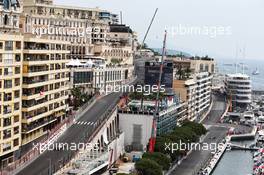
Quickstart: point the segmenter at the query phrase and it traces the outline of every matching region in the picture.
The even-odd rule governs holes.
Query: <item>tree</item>
[[[191,71],[192,72],[190,68],[188,66],[187,69],[185,71],[187,79],[189,79],[191,75]]]
[[[189,121],[184,121],[182,125],[184,127],[188,127],[194,132],[198,135],[200,136],[206,134],[207,130],[206,129],[202,124]]]
[[[147,159],[153,160],[154,161],[159,164],[162,168],[164,170],[168,170],[170,166],[171,161],[170,157],[169,157],[166,155],[162,153],[158,152],[151,153],[147,152],[148,153],[144,153],[142,157],[142,158]]]
[[[139,174],[142,175],[162,175],[162,169],[160,165],[158,165],[155,161],[148,159],[144,159],[144,158],[140,160],[141,161],[136,162],[135,167]]]
[[[72,105],[74,106],[74,109],[76,109],[86,103],[86,102],[92,97],[86,93],[84,93],[80,90],[82,89],[78,87],[77,88],[73,88],[71,91],[71,95],[73,96],[73,101]]]

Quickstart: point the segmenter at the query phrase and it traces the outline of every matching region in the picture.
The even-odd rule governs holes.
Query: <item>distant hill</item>
[[[187,57],[192,57],[192,55],[188,53],[184,52],[171,49],[167,49],[167,55],[183,55]],[[156,52],[159,52],[157,53],[162,54],[162,49],[160,48],[150,48]]]

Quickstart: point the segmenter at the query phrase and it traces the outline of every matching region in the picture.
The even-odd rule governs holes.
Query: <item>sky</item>
[[[129,25],[132,29],[138,33],[139,41],[141,42],[156,8],[159,9],[156,17],[146,41],[149,46],[155,48],[162,47],[163,36],[166,28],[168,32],[167,48],[187,52],[193,55],[197,55],[201,56],[208,55],[215,58],[222,59],[236,58],[239,59],[264,59],[264,0],[54,0],[55,4],[86,7],[92,8],[97,7],[119,14],[122,10],[123,18],[123,23]]]

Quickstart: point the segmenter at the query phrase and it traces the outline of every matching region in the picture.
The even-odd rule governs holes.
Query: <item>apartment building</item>
[[[180,70],[181,71],[185,71],[188,69],[193,73],[208,72],[212,74],[214,74],[216,70],[215,71],[216,64],[215,60],[211,58],[205,58],[207,57],[202,58],[198,57],[189,58],[173,57],[172,58],[168,58],[166,59],[173,60],[174,64],[174,66],[176,73]]]
[[[25,33],[32,33],[36,34],[41,32],[44,34],[40,35],[49,39],[56,40],[67,41],[72,43],[68,46],[71,51],[71,57],[83,58],[87,55],[93,54],[94,44],[101,44],[106,43],[106,35],[109,29],[109,23],[115,23],[117,19],[112,17],[114,16],[109,12],[105,11],[98,8],[92,8],[78,7],[58,5],[53,4],[53,0],[24,0],[24,15],[23,20]]]
[[[22,11],[20,2],[16,0],[13,1],[7,0],[0,2],[0,12],[1,16],[0,25],[0,89],[0,165],[5,166],[9,163],[13,162],[13,152],[17,151],[21,143],[21,104],[22,92],[21,88],[22,82],[22,75],[23,45],[23,37],[19,33],[19,16]]]
[[[225,90],[228,96],[231,103],[230,102],[231,107],[230,105],[231,112],[243,113],[251,103],[252,101],[252,91],[251,80],[249,76],[245,74],[238,73],[236,74],[227,74],[225,77]]]
[[[21,103],[22,89],[21,91],[22,81],[22,61],[23,57],[22,50],[22,45],[23,37],[19,35],[7,34],[1,34],[0,37],[0,122],[1,120],[0,129],[0,155],[4,165],[5,165],[13,161],[13,157],[10,157],[14,151],[18,150],[22,140],[21,139]]]
[[[198,120],[202,119],[201,118],[207,111],[211,103],[211,96],[212,80],[212,76],[207,72],[203,72],[205,73],[200,73],[193,76],[192,78],[183,80],[176,80],[176,78],[173,82],[173,88],[175,92],[179,95],[182,101],[187,103],[187,113],[188,119],[192,121]]]
[[[24,0],[24,14],[22,22],[24,26],[23,30],[26,33],[33,33],[45,38],[54,40],[67,41],[72,44],[67,47],[69,47],[71,58],[85,59],[88,56],[92,55],[101,56],[107,58],[110,64],[112,59],[116,59],[125,64],[133,65],[133,53],[136,46],[136,34],[128,27],[124,25],[118,25],[118,15],[109,12],[98,8],[73,7],[71,6],[55,5],[52,0]]]
[[[66,66],[66,63],[69,62],[69,55],[70,51],[66,49],[70,42],[57,41],[27,37],[25,36],[24,40],[23,73],[22,98],[22,146],[42,136],[47,133],[47,131],[51,129],[62,121],[66,116],[68,93],[70,87],[69,84],[69,70]]]
[[[85,59],[88,55],[94,55],[95,46],[103,45],[113,49],[113,41],[108,39],[110,30],[110,24],[114,25],[118,23],[118,16],[107,11],[96,8],[93,9],[81,7],[62,6],[54,5],[52,0],[26,0],[22,1],[14,0],[5,0],[0,2],[0,13],[2,17],[0,20],[0,125],[0,166],[4,167],[18,158],[20,154],[26,147],[46,134],[66,117],[68,96],[70,85],[70,71],[66,64],[73,58]],[[132,39],[129,42],[123,45],[121,49],[128,48],[128,52],[123,51],[121,55],[125,58],[131,58],[133,48]],[[116,76],[110,73],[120,69],[116,70],[109,66],[109,77]],[[95,77],[105,72],[100,69],[96,69]],[[133,72],[129,69],[129,72],[122,73],[122,78],[128,75]],[[67,29],[66,33],[60,29]],[[84,29],[89,30],[84,33]],[[100,55],[103,53],[96,53]],[[73,28],[77,29],[72,31]]]
[[[109,28],[109,32],[107,34],[107,43],[104,45],[100,45],[96,44],[95,47],[95,55],[101,56],[106,58],[107,62],[108,63],[119,62],[117,63],[131,65],[133,64],[133,60],[134,54],[137,49],[138,44],[137,41],[137,35],[129,26],[117,24],[110,24]]]
[[[72,60],[65,66],[69,67],[70,71],[70,83],[71,87],[81,87],[82,89],[90,94],[97,92],[101,90],[106,91],[105,87],[112,87],[124,84],[127,81],[133,77],[132,72],[133,74],[133,70],[131,66],[119,65],[107,65],[104,58],[96,57],[89,57],[92,58],[86,61]]]

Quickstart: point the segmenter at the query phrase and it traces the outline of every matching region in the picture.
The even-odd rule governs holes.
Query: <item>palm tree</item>
[[[192,72],[190,68],[188,66],[187,69],[185,71],[187,79],[189,79],[191,75],[191,71]]]

